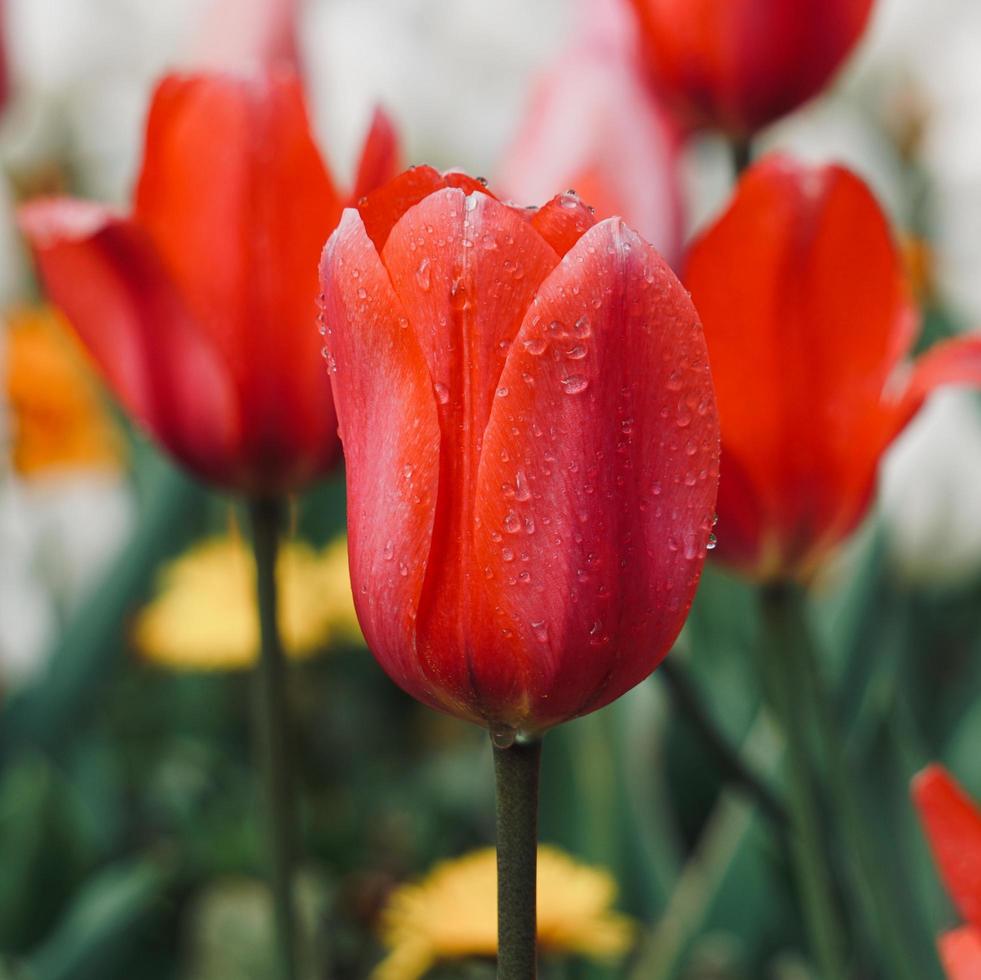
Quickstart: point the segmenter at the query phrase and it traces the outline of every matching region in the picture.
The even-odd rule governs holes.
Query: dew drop
[[[433,387],[439,403],[444,405],[448,403],[449,397],[449,391],[445,384],[438,382]]]
[[[511,748],[515,742],[516,736],[516,732],[514,728],[503,724],[492,726],[490,730],[491,740],[494,747],[501,750]],[[509,636],[511,631],[506,631]]]
[[[540,337],[532,337],[524,340],[523,344],[530,354],[537,356],[541,355],[545,350],[547,346],[545,339]]]
[[[579,344],[574,346],[566,351],[566,358],[573,360],[580,360],[586,357],[587,349],[584,345]]]
[[[430,262],[428,257],[424,257],[421,261],[416,271],[416,279],[421,289],[428,291],[431,283],[430,268]]]
[[[588,388],[589,382],[587,378],[581,375],[571,375],[561,379],[561,383],[566,393],[571,394],[578,394],[583,392]]]

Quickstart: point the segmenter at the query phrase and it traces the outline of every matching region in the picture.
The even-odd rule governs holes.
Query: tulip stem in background
[[[783,588],[773,587],[763,591],[763,624],[765,633],[760,651],[761,670],[769,699],[783,731],[787,747],[788,806],[791,824],[790,847],[804,917],[816,963],[822,980],[840,980],[848,975],[844,966],[841,925],[819,815],[819,810],[809,760],[803,678],[799,676],[791,650],[799,639],[796,635],[797,624]]]
[[[250,508],[257,573],[257,583],[261,644],[256,676],[255,705],[255,724],[269,845],[270,876],[275,915],[276,938],[280,975],[284,980],[294,980],[296,975],[294,936],[293,879],[295,813],[293,803],[288,747],[289,730],[286,702],[285,666],[278,623],[276,569],[279,540],[284,517],[284,502],[276,497],[252,500]]]
[[[806,620],[802,594],[787,589],[778,599],[785,605],[785,616],[792,627],[795,640],[785,652],[797,662],[796,670],[806,695],[810,699],[823,757],[826,761],[827,785],[835,821],[840,828],[848,857],[847,866],[861,908],[877,938],[877,944],[888,966],[888,975],[896,980],[916,980],[919,973],[910,951],[904,948],[903,927],[895,899],[895,892],[880,861],[880,850],[875,839],[869,832],[869,819],[862,812],[860,797],[838,720],[834,715],[834,707],[818,663],[813,639]]]
[[[786,809],[766,783],[748,767],[720,730],[699,697],[690,679],[683,668],[669,657],[658,667],[658,673],[669,687],[674,703],[692,726],[717,765],[723,778],[732,785],[741,789],[758,804],[763,812],[781,829],[786,827],[788,820]]]
[[[535,980],[536,970],[537,912],[536,904],[537,884],[538,804],[541,740],[516,740],[504,748],[500,739],[494,736],[494,759],[496,782],[496,809],[498,896],[498,980]]]
[[[750,139],[742,137],[734,137],[729,141],[734,177],[738,180],[744,171],[748,168],[752,161],[752,148]]]

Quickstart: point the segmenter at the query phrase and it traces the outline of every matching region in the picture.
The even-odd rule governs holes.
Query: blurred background
[[[265,898],[249,725],[249,574],[234,504],[179,474],[111,405],[58,316],[45,308],[12,217],[17,200],[56,189],[125,206],[140,162],[145,109],[156,78],[180,63],[206,4],[201,0],[8,0],[3,11],[9,91],[0,126],[0,378],[0,978],[236,980],[270,975],[272,925]],[[934,934],[952,921],[906,794],[909,776],[931,758],[947,762],[974,796],[981,796],[981,420],[977,396],[947,392],[936,397],[888,454],[875,516],[820,584],[817,621],[877,833],[889,851],[917,957],[929,963]],[[365,978],[385,955],[382,911],[397,885],[493,840],[490,753],[484,733],[416,705],[387,680],[359,641],[343,556],[344,478],[337,476],[293,504],[295,586],[284,585],[300,625],[318,608],[317,626],[295,631],[291,694],[297,718],[295,760],[302,793],[304,977]],[[553,732],[546,743],[541,838],[609,875],[620,889],[612,905],[633,923],[607,964],[562,947],[546,964],[545,977],[806,978],[788,867],[763,814],[730,787],[656,675],[610,708]],[[810,160],[845,160],[871,183],[906,245],[925,320],[924,342],[981,325],[981,7],[973,0],[879,0],[869,32],[830,92],[763,132],[759,148],[789,147]],[[402,134],[406,159],[493,177],[505,171],[538,78],[582,35],[582,10],[570,1],[311,0],[303,6],[301,38],[311,110],[324,154],[346,184],[374,105],[385,105]],[[759,710],[751,656],[757,629],[749,587],[710,566],[677,652],[728,738],[764,773],[776,767],[779,746]],[[716,213],[731,187],[730,157],[719,139],[707,135],[686,146],[678,163],[685,237]],[[488,978],[494,969],[479,959],[442,964],[432,976]],[[437,895],[420,909],[438,949],[447,911]]]

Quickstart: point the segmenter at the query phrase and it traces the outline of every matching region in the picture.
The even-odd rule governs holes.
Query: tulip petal
[[[951,897],[964,918],[976,928],[981,929],[981,811],[940,765],[931,765],[921,772],[913,781],[912,792],[940,871]]]
[[[451,689],[469,689],[468,664],[460,657],[448,664],[446,650],[466,651],[470,643],[466,613],[469,602],[469,557],[474,493],[481,437],[489,417],[508,349],[541,281],[558,264],[558,256],[518,212],[484,193],[465,194],[460,188],[447,188],[434,193],[406,213],[389,236],[382,258],[423,352],[438,400],[442,443],[442,469],[429,575],[420,601],[418,627],[420,647],[431,652]]]
[[[981,930],[971,926],[967,926],[947,932],[940,937],[939,944],[942,963],[948,980],[981,980]]]
[[[932,347],[916,361],[899,405],[897,432],[919,411],[926,398],[936,389],[945,385],[981,387],[981,335],[976,334],[942,341]]]
[[[916,329],[916,316],[900,257],[885,220],[870,192],[859,179],[840,167],[810,168],[782,156],[771,156],[753,167],[741,180],[729,209],[691,249],[684,278],[701,316],[710,352],[723,434],[723,475],[730,458],[756,494],[762,523],[755,537],[759,551],[753,555],[737,551],[727,533],[726,489],[720,490],[719,555],[735,564],[760,571],[761,552],[769,538],[778,541],[776,559],[783,569],[802,568],[854,527],[867,506],[879,458],[893,433],[893,416],[885,410],[884,393],[898,360],[908,351]]]
[[[467,193],[480,192],[492,196],[484,184],[462,173],[454,172],[443,174],[428,166],[415,166],[403,172],[390,182],[367,196],[366,200],[357,202],[366,231],[380,253],[383,249],[393,228],[407,211],[438,190],[450,187],[458,187]]]
[[[230,365],[240,391],[249,458],[256,461],[256,481],[273,477],[292,487],[324,470],[336,455],[335,422],[315,329],[318,257],[340,214],[340,201],[312,139],[299,80],[289,72],[246,81],[222,75],[170,76],[158,86],[149,117],[145,158],[136,197],[136,222],[148,231],[168,271],[198,323],[212,336]],[[287,472],[299,459],[305,472]]]
[[[564,256],[587,230],[596,223],[592,208],[583,202],[573,190],[557,195],[530,216],[530,222],[544,239],[560,256]]]
[[[356,172],[356,176],[351,196],[352,202],[357,202],[363,197],[393,179],[399,170],[400,147],[397,133],[391,119],[383,109],[379,107],[375,109]]]
[[[47,292],[64,311],[97,363],[110,386],[130,413],[193,470],[223,482],[235,476],[230,470],[240,435],[240,423],[228,368],[207,335],[201,332],[181,301],[147,238],[135,226],[99,205],[67,199],[49,199],[23,206],[19,215],[21,227],[32,246]]]
[[[472,668],[476,687],[498,695],[531,690],[532,704],[514,703],[514,723],[543,727],[610,702],[650,673],[671,646],[686,616],[706,553],[718,481],[718,425],[705,346],[697,316],[686,292],[655,250],[616,218],[590,228],[541,286],[510,351],[484,438],[477,487],[473,565],[485,572]]]
[[[410,694],[435,707],[446,706],[442,695],[435,692],[414,653],[416,612],[427,568],[439,480],[440,432],[430,375],[405,313],[357,211],[349,208],[323,251],[321,274],[329,369],[345,454],[349,506],[348,517],[349,553],[356,608],[367,642],[389,675]]]

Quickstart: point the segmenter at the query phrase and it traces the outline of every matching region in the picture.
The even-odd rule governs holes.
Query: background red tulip
[[[411,694],[437,708],[481,723],[534,732],[604,705],[646,677],[666,653],[684,620],[701,568],[711,527],[717,469],[716,415],[701,330],[686,293],[650,245],[615,218],[596,224],[577,199],[563,195],[533,215],[504,205],[479,189],[444,186],[468,179],[419,168],[369,198],[361,213],[349,209],[325,250],[322,267],[329,363],[347,462],[351,564],[356,603],[369,645],[390,675]]]
[[[940,940],[941,954],[949,980],[977,980],[981,975],[981,812],[941,766],[932,765],[921,772],[913,782],[913,795],[948,892],[968,925],[946,933]]]
[[[691,125],[712,125],[744,138],[819,93],[862,35],[873,0],[632,0],[644,34],[650,69],[657,85]]]
[[[315,329],[316,263],[323,241],[337,223],[345,200],[335,186],[312,139],[300,81],[292,70],[271,69],[240,77],[214,73],[166,77],[157,89],[150,112],[144,160],[131,216],[122,216],[101,205],[63,199],[35,201],[21,211],[21,224],[31,243],[48,292],[67,315],[124,405],[177,459],[201,476],[237,490],[267,494],[295,489],[328,469],[339,452],[329,385],[324,377]],[[386,177],[396,157],[392,129],[382,116],[373,124],[357,179],[357,194]]]
[[[881,210],[861,180],[840,167],[811,168],[783,156],[772,156],[744,175],[726,212],[690,249],[684,277],[705,327],[720,415],[723,455],[719,500],[718,557],[758,578],[808,577],[832,548],[853,530],[869,508],[880,456],[936,386],[946,383],[981,383],[981,337],[972,337],[941,343],[909,368],[904,362],[917,333],[917,319],[900,256]]]
[[[538,81],[531,95],[524,120],[498,171],[495,186],[515,201],[544,200],[558,187],[573,188],[595,208],[598,218],[620,215],[672,263],[679,257],[683,222],[679,164],[681,129],[644,79],[635,20],[621,0],[590,0],[577,36]]]

